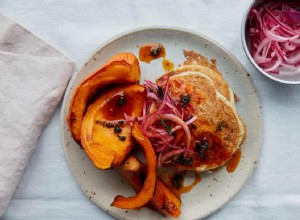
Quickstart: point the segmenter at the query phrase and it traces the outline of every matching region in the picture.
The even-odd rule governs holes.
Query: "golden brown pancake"
[[[169,80],[169,93],[174,99],[178,99],[182,94],[189,94],[191,98],[190,104],[193,106],[193,110],[192,114],[197,116],[197,119],[194,124],[196,128],[192,130],[193,143],[191,147],[191,152],[186,155],[187,157],[192,158],[193,161],[191,165],[182,165],[175,163],[176,167],[183,170],[192,170],[203,171],[213,169],[221,166],[228,161],[239,147],[243,140],[245,135],[244,127],[234,107],[215,87],[214,81],[203,72],[187,71],[179,74],[172,75]]]
[[[222,75],[222,74],[217,68],[216,60],[210,60],[201,54],[193,51],[188,51],[184,50],[183,52],[185,57],[186,57],[186,60],[183,65],[174,70],[170,72],[165,74],[157,80],[158,85],[159,84],[164,84],[168,76],[174,75],[190,71],[191,72],[200,72],[208,76],[213,82],[215,87],[226,99],[230,101],[233,106],[235,107],[235,101],[234,94],[229,85],[226,81]]]
[[[212,80],[215,87],[218,91],[220,93],[229,101],[230,101],[233,106],[235,106],[234,99],[234,95],[230,87],[223,77],[219,72],[216,72],[208,67],[199,65],[197,64],[193,64],[195,65],[184,65],[180,67],[173,71],[173,75],[186,72],[200,72],[206,75]]]

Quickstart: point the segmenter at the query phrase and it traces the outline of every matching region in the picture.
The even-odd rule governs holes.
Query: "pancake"
[[[205,73],[193,71],[180,72],[169,77],[169,93],[173,99],[177,99],[184,94],[190,94],[190,103],[193,108],[191,114],[196,115],[197,119],[194,123],[195,127],[192,131],[192,139],[191,151],[184,156],[188,157],[192,159],[192,164],[184,165],[175,162],[174,166],[181,170],[189,170],[204,171],[214,169],[223,165],[228,161],[243,142],[245,135],[245,131],[244,126],[231,102],[220,93],[215,87],[214,81]],[[183,67],[180,71],[184,69]]]
[[[170,72],[166,73],[157,80],[156,83],[161,85],[165,83],[167,78],[170,76],[182,73],[189,71],[196,72],[200,72],[208,76],[213,82],[216,89],[235,107],[235,96],[229,85],[224,78],[221,72],[217,69],[216,63],[215,59],[210,61],[205,57],[199,53],[197,53],[193,51],[185,51],[184,49],[184,55],[186,58],[186,60],[183,65],[174,70]]]
[[[173,75],[182,73],[187,72],[200,72],[208,76],[212,81],[214,85],[214,86],[218,91],[220,93],[234,106],[235,106],[234,96],[233,92],[230,87],[221,74],[208,67],[199,65],[200,64],[194,64],[192,65],[184,65],[180,67],[173,71]]]

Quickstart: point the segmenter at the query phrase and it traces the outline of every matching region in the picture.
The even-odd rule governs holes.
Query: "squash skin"
[[[131,125],[119,122],[124,120],[124,111],[129,116],[137,117],[142,115],[143,104],[146,97],[146,91],[144,87],[138,84],[131,84],[133,85],[118,86],[106,91],[100,96],[89,107],[86,114],[83,119],[81,130],[81,142],[82,146],[91,160],[98,169],[110,169],[119,166],[125,159],[133,147],[133,141],[131,137]],[[122,96],[120,94],[128,100],[121,106],[117,105],[117,99]],[[120,129],[119,133],[114,130],[116,126]],[[121,141],[120,136],[124,137],[125,139]]]
[[[84,79],[79,85],[76,89],[71,100],[67,120],[68,125],[73,138],[78,144],[81,144],[81,131],[82,121],[85,114],[88,106],[91,101],[97,92],[104,87],[109,85],[116,84],[122,84],[135,83],[139,81],[140,77],[140,68],[138,60],[135,55],[131,53],[125,52],[113,56],[102,66],[93,73]]]
[[[145,156],[147,166],[146,167],[146,177],[141,190],[137,192],[137,194],[131,197],[126,198],[120,195],[116,196],[112,204],[111,205],[119,208],[128,209],[133,209],[138,208],[143,206],[150,201],[154,193],[155,189],[156,181],[157,177],[156,170],[156,155],[154,150],[150,142],[147,137],[143,134],[138,125],[136,121],[132,129],[132,135],[135,140],[142,149]]]

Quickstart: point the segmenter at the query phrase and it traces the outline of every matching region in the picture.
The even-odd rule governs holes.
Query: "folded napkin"
[[[60,52],[22,27],[0,13],[0,119],[0,218],[9,204],[12,195],[35,147],[37,140],[50,119],[63,95],[65,88],[73,69],[73,63]]]

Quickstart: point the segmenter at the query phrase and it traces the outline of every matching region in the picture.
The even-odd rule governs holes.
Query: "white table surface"
[[[183,1],[177,0],[138,1],[120,0],[116,1],[94,0],[76,0],[72,1],[64,0],[30,0],[24,1],[0,0],[0,11],[66,53],[76,64],[78,69],[89,55],[104,42],[110,38],[122,32],[138,27],[157,25],[166,25],[176,27],[183,27],[200,32],[216,40],[228,49],[236,56],[249,72],[257,89],[262,105],[264,128],[264,142],[261,148],[261,156],[254,174],[237,196],[218,212],[207,219],[300,219],[300,96],[300,86],[289,86],[276,83],[259,74],[251,65],[247,59],[242,48],[240,37],[240,30],[241,20],[250,0],[190,0]],[[88,199],[80,189],[72,175],[64,157],[60,132],[60,105],[40,138],[31,159],[9,207],[2,220],[62,219],[115,219],[104,212]]]

